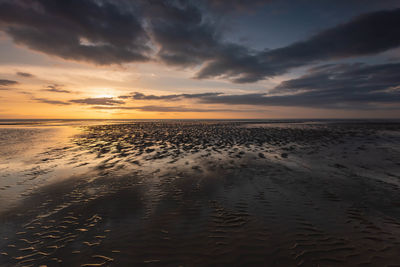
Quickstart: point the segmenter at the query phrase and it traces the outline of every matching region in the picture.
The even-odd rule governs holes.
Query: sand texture
[[[268,266],[400,266],[400,122],[356,122],[284,123],[196,121],[162,121],[76,126],[66,135],[52,128],[19,127],[2,129],[1,145],[11,144],[0,152],[0,266]],[[41,146],[35,145],[45,139],[57,140]]]

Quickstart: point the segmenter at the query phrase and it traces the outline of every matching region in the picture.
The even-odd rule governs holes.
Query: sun
[[[115,89],[111,88],[95,88],[97,89],[93,89],[92,97],[97,98],[114,98],[118,96],[118,94]]]

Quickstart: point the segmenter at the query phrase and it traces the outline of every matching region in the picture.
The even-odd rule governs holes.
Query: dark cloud
[[[16,74],[19,76],[27,78],[33,78],[34,76],[35,75],[25,72],[17,72]]]
[[[394,105],[400,108],[400,77],[398,74],[400,70],[400,64],[393,64],[370,65],[360,64],[338,64],[326,65],[310,69],[309,73],[301,77],[283,82],[268,94],[221,95],[201,98],[199,102],[237,105],[291,106],[359,109],[365,109],[382,108],[382,104],[389,104]]]
[[[184,67],[196,65],[202,65],[200,71],[196,74],[196,78],[201,79],[218,77],[231,80],[237,83],[246,83],[255,82],[270,77],[282,74],[293,68],[328,60],[376,54],[400,45],[400,20],[400,9],[375,12],[359,16],[348,22],[326,30],[319,33],[306,40],[281,48],[262,51],[256,51],[244,46],[223,41],[216,22],[208,19],[205,13],[198,7],[188,2],[184,5],[175,5],[160,1],[160,13],[157,19],[153,19],[152,29],[155,40],[162,46],[157,56],[165,63]],[[216,1],[211,5],[226,4],[225,1]]]
[[[301,91],[331,91],[340,92],[344,94],[368,93],[372,93],[390,90],[390,88],[394,88],[400,85],[400,63],[387,64],[371,65],[356,63],[354,64],[333,64],[320,66],[310,69],[308,73],[298,78],[282,82],[280,85],[275,88],[273,92],[284,93],[291,93]]]
[[[49,85],[45,88],[47,89],[42,89],[42,91],[52,92],[61,93],[71,93],[71,91],[63,89],[61,89],[62,86],[61,85],[53,84],[54,85]]]
[[[325,108],[364,109],[378,109],[387,104],[396,107],[400,109],[400,69],[400,63],[371,65],[359,63],[352,64],[336,64],[324,65],[312,68],[304,75],[298,78],[289,80],[283,82],[268,93],[258,93],[235,95],[228,95],[220,93],[178,94],[162,95],[158,96],[154,95],[148,95],[137,92],[123,98],[131,98],[137,100],[150,100],[169,101],[187,98],[193,99],[200,103],[207,104],[245,105],[266,106],[291,106]],[[111,109],[139,109],[136,107],[108,107]]]
[[[372,95],[358,95],[345,97],[334,94],[312,93],[308,92],[296,95],[276,96],[270,96],[263,94],[227,95],[200,100],[204,103],[236,105],[248,105],[271,106],[301,107],[314,108],[343,109],[363,110],[366,109],[385,109],[381,104],[396,104],[396,109],[400,109],[400,98],[397,94],[396,99],[391,98],[388,94],[376,93]]]
[[[346,23],[324,31],[303,42],[299,42],[286,47],[270,51],[265,54],[265,58],[273,62],[282,62],[282,68],[287,68],[299,66],[317,61],[348,57],[375,54],[393,48],[400,46],[400,29],[398,26],[400,23],[400,9],[387,11],[382,11],[361,15]]]
[[[256,51],[248,47],[230,42],[224,39],[222,26],[225,10],[245,9],[249,7],[256,7],[270,1],[256,0],[204,0],[200,1],[164,0],[115,1],[107,0],[45,0],[19,1],[3,0],[0,4],[0,30],[7,32],[16,43],[25,45],[32,49],[63,58],[100,64],[116,64],[153,60],[179,67],[201,67],[194,77],[201,79],[219,77],[238,83],[247,83],[254,82],[285,73],[290,69],[316,63],[344,58],[376,54],[400,46],[400,9],[381,11],[361,15],[347,22],[323,31],[305,40],[294,43],[285,47],[269,50]]]
[[[130,96],[132,99],[139,100],[178,100],[180,97],[180,95],[175,94],[158,96],[154,95],[146,95],[142,93],[136,92],[135,92]]]
[[[182,106],[160,106],[148,105],[146,106],[133,107],[115,106],[111,107],[97,106],[92,107],[93,109],[118,110],[135,110],[151,112],[178,112],[176,113],[183,112],[249,112],[249,110],[227,109],[209,109],[193,108],[189,108]]]
[[[189,94],[180,94],[160,95],[161,96],[153,95],[146,95],[142,93],[138,92],[135,92],[130,95],[119,96],[119,98],[128,99],[126,98],[131,98],[137,100],[178,100],[184,98],[190,99],[193,98],[200,98],[209,96],[213,96],[223,94],[221,93],[209,93]]]
[[[212,15],[194,1],[156,1],[157,4],[152,5],[148,15],[151,27],[151,33],[155,42],[161,47],[156,56],[157,59],[166,64],[180,67],[193,67],[207,64],[196,77],[200,79],[218,76],[230,77],[236,75],[234,72],[260,72],[259,69],[263,68],[257,58],[256,52],[244,46],[224,41],[219,24],[220,19]],[[218,7],[218,3],[211,1],[209,5]],[[224,69],[224,73],[218,73],[217,69]],[[262,79],[262,77],[258,78],[252,78],[252,81]],[[242,2],[238,1],[232,4]]]
[[[129,1],[93,0],[62,0],[58,1],[48,0],[16,1],[6,0],[0,3],[0,23],[2,30],[8,33],[16,43],[25,45],[32,49],[63,58],[100,64],[122,63],[148,60],[154,56],[153,48],[161,47],[155,58],[167,63],[182,66],[202,64],[205,59],[212,57],[219,45],[216,28],[212,19],[206,21],[207,12],[198,1],[148,0]]]
[[[152,35],[156,43],[160,45],[160,49],[157,56],[160,60],[167,64],[186,67],[201,64],[206,60],[212,58],[220,48],[220,36],[216,26],[215,21],[206,17],[206,12],[203,10],[192,1],[153,1],[147,11],[148,20],[150,21]]]
[[[48,0],[35,0],[31,1],[0,1],[0,26],[13,38],[16,43],[25,45],[32,49],[40,51],[67,59],[91,62],[97,64],[108,64],[148,60],[147,53],[151,50],[147,44],[148,37],[136,15],[130,12],[126,12],[111,1],[77,0],[62,0],[58,1]]]
[[[230,95],[219,93],[179,94],[162,95],[158,96],[135,92],[130,95],[121,97],[126,99],[166,101],[186,99],[192,99],[202,104],[248,105],[257,106],[294,106],[299,107],[361,110],[366,109],[400,109],[400,63],[371,65],[360,63],[352,64],[335,64],[323,65],[311,68],[306,74],[298,78],[285,81],[280,84],[267,93],[258,93],[235,95]],[[150,105],[133,107],[129,106],[122,106],[126,101],[104,98],[91,98],[71,100],[66,102],[41,98],[34,98],[34,100],[49,104],[66,105],[71,103],[93,105],[92,109],[119,110],[135,110],[157,112],[247,112],[255,110],[232,109],[194,108],[183,106],[166,106]]]
[[[0,80],[0,87],[5,86],[15,85],[19,83],[18,82],[13,80],[1,79]]]
[[[73,103],[91,105],[100,105],[111,106],[119,104],[125,104],[125,102],[120,100],[116,100],[110,97],[104,97],[102,98],[90,98],[80,99],[70,100],[69,102]]]
[[[18,91],[16,92],[24,95],[28,95],[32,96],[33,94],[31,92],[23,91]]]
[[[247,10],[259,7],[265,4],[272,2],[274,0],[207,0],[206,3],[207,3],[213,8],[219,9],[217,10],[225,12],[233,10]]]
[[[272,76],[278,74],[270,64],[262,60],[262,56],[260,54],[245,47],[231,44],[226,46],[221,53],[217,54],[212,60],[208,61],[196,75],[196,79],[203,79],[217,77],[231,80],[236,83],[246,83],[255,82],[264,79],[268,76]]]
[[[34,100],[38,102],[43,103],[55,105],[70,105],[70,103],[62,101],[56,100],[52,100],[44,98],[31,98]]]
[[[382,11],[361,15],[348,22],[326,30],[319,33],[304,41],[298,42],[285,47],[261,52],[254,54],[248,54],[241,46],[234,49],[243,53],[231,53],[224,56],[219,55],[212,61],[204,66],[197,75],[198,78],[222,77],[229,78],[238,83],[249,82],[254,82],[272,76],[282,74],[293,68],[302,66],[326,60],[332,60],[343,58],[376,54],[399,46],[400,42],[400,9],[393,9],[395,10]]]

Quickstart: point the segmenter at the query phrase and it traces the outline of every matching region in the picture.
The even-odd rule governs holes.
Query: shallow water
[[[275,122],[243,121],[160,121],[80,122],[75,121],[24,125],[4,126],[0,130],[0,237],[0,266],[31,265],[66,266],[197,265],[340,266],[371,265],[376,266],[395,265],[399,263],[400,239],[400,124],[396,122],[303,121]]]

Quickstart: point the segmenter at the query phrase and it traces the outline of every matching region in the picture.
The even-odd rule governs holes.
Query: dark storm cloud
[[[153,5],[149,14],[152,35],[156,43],[160,45],[160,49],[156,56],[157,59],[169,65],[181,67],[186,67],[204,65],[202,71],[195,77],[200,79],[221,76],[224,78],[231,78],[237,75],[237,72],[244,73],[248,73],[245,78],[234,80],[238,82],[256,81],[264,78],[265,72],[260,69],[264,68],[259,60],[256,52],[249,48],[236,44],[224,41],[222,35],[218,19],[192,1],[181,2],[177,1],[158,1],[157,4]]]
[[[71,91],[63,89],[61,89],[62,86],[61,85],[53,84],[54,85],[49,85],[45,88],[47,89],[42,89],[42,91],[52,92],[61,93],[71,93]]]
[[[348,22],[326,30],[319,33],[306,40],[281,48],[262,51],[256,51],[244,46],[223,41],[215,21],[207,19],[206,14],[198,7],[188,2],[184,5],[176,5],[161,1],[157,19],[152,20],[152,27],[154,39],[162,46],[157,56],[165,63],[184,67],[194,65],[202,65],[201,70],[197,73],[196,78],[201,79],[218,77],[231,80],[237,83],[244,83],[255,82],[270,77],[282,74],[293,68],[328,60],[368,55],[379,53],[400,45],[400,20],[400,9],[375,12],[359,16]]]
[[[138,92],[135,92],[130,95],[119,96],[119,98],[128,99],[126,98],[131,98],[137,100],[178,100],[184,98],[190,99],[193,98],[200,98],[210,96],[214,96],[222,94],[223,93],[209,93],[189,94],[180,94],[160,95],[161,96],[153,95],[146,95],[142,93]]]
[[[232,53],[236,58],[230,55],[223,57],[220,56],[211,62],[206,64],[196,77],[201,78],[207,78],[219,76],[230,78],[239,83],[248,82],[254,82],[272,76],[282,74],[293,68],[326,60],[332,60],[341,58],[370,55],[385,51],[400,46],[400,9],[375,12],[359,16],[348,22],[326,30],[319,33],[307,40],[295,43],[285,47],[253,54],[248,54],[244,53],[238,57],[236,53]]]
[[[151,31],[155,41],[161,46],[157,56],[163,62],[171,65],[184,66],[188,66],[202,64],[204,60],[212,58],[218,50],[220,45],[219,40],[219,35],[214,21],[206,18],[205,11],[200,9],[194,2],[188,1],[149,1],[152,3],[146,13],[151,26]]]
[[[335,64],[322,66],[310,69],[309,73],[301,77],[283,82],[268,94],[221,95],[201,98],[200,102],[217,104],[246,105],[287,106],[334,108],[363,109],[380,108],[382,104],[393,104],[400,108],[400,77],[398,74],[400,70],[400,63],[398,64],[366,65],[364,64]]]
[[[196,74],[196,78],[201,79],[217,77],[231,80],[236,83],[249,83],[258,81],[264,79],[268,76],[273,76],[278,74],[271,64],[263,61],[260,53],[257,53],[242,46],[232,44],[228,46],[212,60],[207,62],[201,70]]]
[[[25,45],[32,49],[67,59],[91,62],[97,64],[108,64],[147,60],[147,53],[150,49],[147,45],[148,37],[137,17],[132,13],[125,12],[115,4],[109,1],[75,0],[70,1],[66,0],[55,1],[51,0],[35,0],[33,1],[1,1],[0,6],[0,26],[13,38],[16,43]]]
[[[19,76],[27,78],[33,78],[34,76],[35,75],[25,72],[17,72],[16,74]]]
[[[44,98],[31,98],[34,100],[38,102],[43,103],[55,105],[70,105],[70,103],[62,101],[56,100],[52,100]]]
[[[25,45],[32,49],[63,58],[100,64],[115,64],[152,60],[179,67],[200,67],[200,71],[195,75],[199,79],[220,77],[238,83],[247,83],[254,82],[285,73],[293,68],[336,59],[376,54],[400,46],[400,9],[375,12],[361,15],[347,22],[323,31],[307,39],[277,49],[257,51],[245,46],[229,42],[224,38],[221,23],[227,10],[254,7],[269,1],[255,0],[247,1],[207,0],[197,1],[163,0],[116,1],[104,0],[62,0],[58,1],[48,0],[17,1],[3,0],[0,4],[0,30],[7,32],[16,43]]]
[[[69,102],[78,104],[95,105],[102,105],[111,106],[119,104],[125,104],[125,102],[120,100],[116,100],[110,97],[104,97],[102,98],[90,98],[80,99],[70,100]]]
[[[0,80],[0,88],[3,86],[7,86],[14,85],[18,84],[18,82],[13,80],[1,79]]]
[[[9,34],[16,43],[25,45],[34,50],[72,60],[85,61],[97,64],[108,64],[141,61],[147,60],[151,57],[167,63],[182,66],[197,64],[202,64],[205,59],[210,58],[219,46],[216,29],[212,19],[205,21],[206,11],[198,1],[142,0],[135,1],[83,0],[62,0],[58,1],[48,0],[17,1],[5,0],[0,2],[0,23],[1,29]],[[160,47],[160,51],[155,55],[151,48]]]
[[[287,68],[299,66],[317,61],[339,58],[375,54],[393,48],[400,46],[400,28],[397,26],[400,25],[400,8],[395,10],[374,12],[369,14],[362,15],[346,23],[324,31],[303,42],[299,42],[286,47],[270,51],[265,54],[266,59],[276,63],[279,61],[283,62],[282,68]]]

